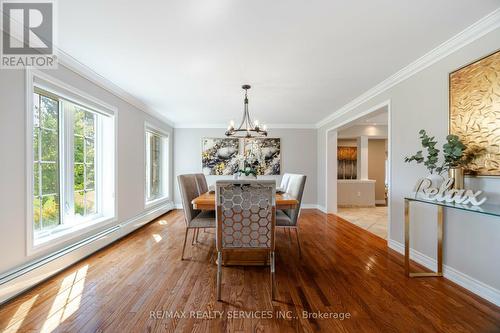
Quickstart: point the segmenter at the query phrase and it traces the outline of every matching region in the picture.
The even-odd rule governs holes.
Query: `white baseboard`
[[[444,277],[483,298],[500,307],[500,290],[494,288],[457,270],[452,267],[443,264],[443,273]],[[410,248],[410,258],[414,261],[431,270],[435,271],[437,266],[436,260],[420,252]],[[404,255],[404,245],[394,240],[388,240],[388,247]]]
[[[303,209],[316,209],[321,210],[319,205],[315,204],[302,204],[301,207]]]
[[[6,273],[0,276],[0,304],[18,295],[24,291],[47,279],[73,264],[121,238],[158,217],[175,208],[172,201],[150,209],[140,214],[117,225],[111,227],[93,236],[74,244],[33,262],[28,263],[16,269]]]
[[[183,205],[178,203],[176,203],[175,205],[174,203],[174,208],[177,209],[183,209]]]

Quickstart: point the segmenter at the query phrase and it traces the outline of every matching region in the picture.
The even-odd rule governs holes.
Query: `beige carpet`
[[[339,208],[337,215],[346,220],[378,236],[382,238],[387,239],[387,223],[388,219],[387,214],[387,207],[374,207],[372,208]]]

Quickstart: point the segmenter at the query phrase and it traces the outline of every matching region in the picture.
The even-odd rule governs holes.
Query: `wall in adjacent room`
[[[281,155],[282,161],[281,165],[282,173],[296,173],[305,174],[307,178],[303,200],[303,205],[310,206],[315,206],[317,201],[317,180],[316,176],[317,164],[317,138],[315,129],[275,129],[271,128],[269,131],[269,137],[281,139]],[[211,129],[191,128],[176,128],[175,133],[174,156],[174,170],[175,178],[180,174],[193,173],[199,173],[202,171],[201,150],[203,137],[224,137],[224,133],[225,129],[209,128]],[[175,193],[174,198],[176,205],[180,205],[181,201],[177,183],[175,179]],[[233,177],[213,176],[208,176],[207,180],[209,184],[213,184],[217,179],[230,178]],[[263,178],[276,179],[278,187],[281,180],[281,175],[279,176],[267,176]]]
[[[418,177],[424,177],[427,173],[425,167],[405,164],[403,157],[419,150],[418,131],[424,129],[436,136],[442,144],[448,131],[448,79],[449,73],[497,50],[500,46],[500,28],[496,28],[482,37],[468,44],[408,78],[355,107],[321,127],[318,132],[318,189],[318,204],[326,207],[325,185],[327,149],[326,144],[328,130],[342,124],[360,114],[390,100],[390,139],[389,148],[392,158],[390,162],[391,195],[390,206],[391,223],[389,233],[389,245],[401,251],[401,246],[404,242],[404,197],[410,193]],[[451,209],[446,209],[445,216],[444,263],[446,266],[445,275],[465,286],[481,289],[482,296],[500,303],[500,265],[497,264],[500,251],[500,218]],[[420,259],[432,262],[436,257],[436,206],[412,205],[412,247],[421,254]],[[491,203],[500,204],[500,178],[468,178],[468,186],[485,191]]]
[[[386,139],[368,139],[368,178],[376,181],[375,186],[375,199],[377,203],[381,203],[385,201],[385,180],[386,146]]]

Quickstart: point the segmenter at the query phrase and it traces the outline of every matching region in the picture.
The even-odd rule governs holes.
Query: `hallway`
[[[338,208],[338,216],[353,224],[362,228],[384,239],[387,239],[388,211],[388,206],[378,206],[371,208],[360,208],[356,207],[348,208]]]

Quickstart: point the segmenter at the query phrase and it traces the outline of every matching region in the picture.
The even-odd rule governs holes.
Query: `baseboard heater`
[[[116,225],[97,234],[87,238],[81,241],[66,247],[58,251],[52,253],[33,262],[27,264],[16,269],[16,270],[0,276],[0,286],[31,271],[36,269],[53,261],[69,253],[109,234],[119,229],[120,229],[120,225]]]
[[[108,228],[94,235],[88,237],[75,243],[30,262],[4,274],[0,275],[0,304],[4,303],[16,296],[53,276],[62,270],[100,250],[104,247],[116,241],[142,226],[150,222],[159,216],[173,209],[173,205],[168,203],[117,225]],[[47,272],[40,272],[40,274],[31,278],[26,278],[27,282],[20,281],[16,283],[16,280],[20,280],[34,273],[38,270],[42,271],[59,259],[63,261],[66,255],[76,254],[75,258],[68,258],[66,264],[56,265],[56,267],[46,269]],[[85,249],[86,245],[90,248]],[[77,253],[80,249],[81,254]],[[110,237],[110,239],[105,238]]]

